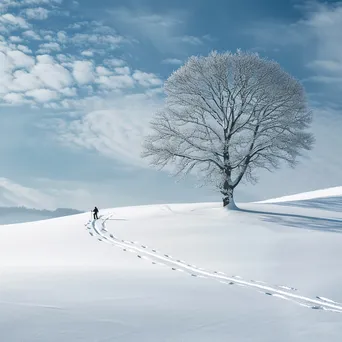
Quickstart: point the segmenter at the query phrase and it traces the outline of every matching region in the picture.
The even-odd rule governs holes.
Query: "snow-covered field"
[[[342,191],[335,188],[314,194],[303,194],[266,203],[240,204],[241,211],[227,212],[218,203],[158,205],[102,210],[100,221],[90,221],[90,213],[38,222],[0,226],[0,341],[11,342],[42,341],[46,342],[103,341],[261,341],[328,341],[342,341],[342,201]]]

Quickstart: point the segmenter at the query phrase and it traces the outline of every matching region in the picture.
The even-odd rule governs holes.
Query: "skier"
[[[98,213],[99,211],[97,207],[95,206],[94,210],[93,211],[94,215],[93,213],[94,219],[94,220],[98,219]]]

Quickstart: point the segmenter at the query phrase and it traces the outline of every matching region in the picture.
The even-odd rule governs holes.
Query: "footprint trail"
[[[151,249],[147,246],[143,245],[136,241],[131,241],[120,239],[113,234],[109,234],[106,228],[106,222],[114,215],[112,214],[104,218],[100,217],[98,221],[90,221],[85,225],[90,235],[100,241],[120,248],[124,251],[136,254],[139,259],[143,259],[148,261],[155,265],[166,267],[173,271],[178,271],[188,274],[193,277],[215,280],[227,285],[236,285],[254,289],[265,295],[293,302],[297,304],[311,309],[329,311],[342,313],[342,304],[325,297],[317,296],[313,298],[302,296],[296,293],[298,290],[294,287],[282,285],[270,285],[262,281],[252,280],[245,280],[238,276],[229,276],[222,272],[208,270],[189,264],[182,260],[173,258],[171,255],[163,253],[155,249]]]

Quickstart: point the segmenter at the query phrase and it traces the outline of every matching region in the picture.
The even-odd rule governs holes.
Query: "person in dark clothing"
[[[94,220],[98,219],[98,213],[99,211],[97,207],[95,206],[94,210],[93,211],[94,215],[93,213],[94,219]]]

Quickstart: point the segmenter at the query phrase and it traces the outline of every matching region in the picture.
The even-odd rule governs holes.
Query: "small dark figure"
[[[98,213],[99,211],[97,207],[95,207],[93,211],[94,215],[93,213],[94,219],[94,220],[98,219]]]

